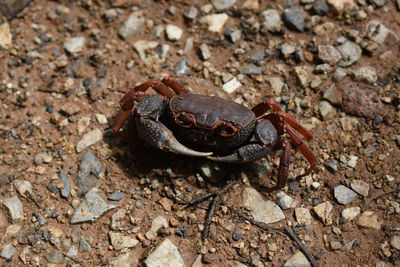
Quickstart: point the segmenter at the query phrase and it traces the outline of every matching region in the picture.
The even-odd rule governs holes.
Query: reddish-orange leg
[[[284,112],[276,102],[272,100],[267,100],[255,106],[252,110],[256,115],[258,117],[269,120],[276,128],[280,136],[286,133],[290,138],[283,137],[278,145],[284,148],[280,160],[277,185],[264,191],[271,192],[283,188],[286,184],[288,176],[288,169],[290,161],[291,149],[291,143],[300,151],[310,164],[310,166],[300,177],[310,174],[317,164],[317,159],[313,153],[303,142],[298,136],[295,131],[297,131],[307,139],[313,138],[312,137],[311,133],[304,128],[288,114]],[[270,114],[263,116],[267,111],[273,111]]]

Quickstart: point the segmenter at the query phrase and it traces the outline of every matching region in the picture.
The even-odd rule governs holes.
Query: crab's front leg
[[[179,142],[168,128],[161,122],[159,120],[168,104],[168,99],[158,95],[152,95],[144,99],[137,105],[135,113],[135,122],[139,138],[151,146],[160,149],[184,155],[202,157],[210,156],[212,152],[199,152],[186,147]]]

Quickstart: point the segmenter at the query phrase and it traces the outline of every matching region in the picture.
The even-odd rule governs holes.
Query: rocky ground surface
[[[35,0],[14,18],[0,24],[0,266],[312,266],[316,266],[306,254],[312,255],[319,266],[394,266],[399,264],[400,236],[400,197],[398,189],[400,175],[400,51],[400,1],[374,0],[299,0],[291,1],[231,0],[168,1],[160,0],[100,0],[56,1]],[[166,76],[174,76],[193,92],[224,97],[250,107],[258,103],[265,97],[272,98],[313,133],[314,138],[306,143],[320,159],[318,167],[311,175],[295,180],[309,165],[299,152],[293,153],[288,186],[281,191],[263,195],[256,185],[262,183],[275,184],[280,151],[265,160],[251,164],[232,166],[178,156],[142,147],[137,161],[132,161],[124,138],[110,132],[110,126],[119,108],[118,102],[130,87],[150,79],[161,79]],[[189,200],[196,196],[221,189],[229,179],[238,181],[222,198],[211,225],[210,236],[205,242],[201,241],[208,201],[188,208],[172,199]],[[305,251],[283,231],[285,227],[301,240]]]

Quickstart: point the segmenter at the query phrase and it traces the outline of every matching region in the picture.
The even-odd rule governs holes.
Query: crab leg
[[[161,82],[167,85],[173,89],[175,93],[179,95],[179,94],[183,94],[187,93],[187,89],[176,81],[171,77],[165,77]]]

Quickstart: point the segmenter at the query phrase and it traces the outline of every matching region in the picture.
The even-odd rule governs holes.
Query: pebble
[[[23,220],[24,218],[23,204],[20,200],[17,195],[13,196],[13,197],[0,200],[0,201],[8,210],[11,218],[11,222],[14,224],[19,222]]]
[[[337,201],[341,204],[346,205],[352,202],[357,195],[354,191],[343,185],[340,185],[334,188],[334,195]]]
[[[354,1],[355,0],[327,0],[327,4],[328,3],[330,7],[332,7],[334,12],[339,15],[343,13],[344,9],[350,9],[350,7],[352,7],[356,8],[357,6]]]
[[[331,212],[333,208],[332,204],[328,201],[321,203],[313,207],[313,209],[316,214],[325,225],[332,225],[332,223]]]
[[[230,40],[232,43],[236,43],[240,41],[241,40],[241,36],[242,34],[240,30],[237,30],[233,31],[229,31],[227,36],[228,36]]]
[[[347,221],[350,221],[360,214],[361,208],[359,207],[349,207],[351,208],[344,209],[341,214],[343,218]]]
[[[31,195],[33,194],[32,189],[32,185],[29,181],[23,180],[18,180],[18,179],[13,181],[13,184],[16,189],[21,196],[26,197],[25,192],[27,192],[31,193]]]
[[[331,65],[335,65],[342,57],[338,50],[333,46],[329,45],[319,45],[318,48],[318,56],[322,61],[327,63]]]
[[[298,251],[287,261],[286,261],[283,267],[311,267],[311,265],[308,260],[302,252]]]
[[[96,157],[95,153],[91,150],[87,150],[83,156],[80,159],[78,174],[76,178],[76,184],[80,190],[80,194],[84,194],[94,187],[95,187],[97,183],[97,179],[101,176],[103,168],[102,162]]]
[[[45,257],[49,263],[54,264],[58,264],[61,260],[62,262],[63,257],[62,253],[60,251],[56,250],[55,250],[51,252],[50,252],[45,255]]]
[[[335,108],[328,102],[326,101],[321,101],[319,107],[319,111],[324,121],[325,120],[331,118],[336,112]]]
[[[80,107],[81,106],[77,104],[72,102],[68,102],[66,103],[60,107],[60,111],[69,116],[75,115],[75,114],[79,113],[81,109]]]
[[[298,204],[299,202],[295,199],[288,195],[284,192],[282,191],[278,191],[277,194],[277,198],[276,202],[279,206],[281,209],[286,210],[291,208],[295,208]]]
[[[118,256],[110,258],[108,262],[109,266],[110,267],[123,267],[138,266],[138,261],[134,255],[130,252],[126,252]]]
[[[288,58],[293,54],[295,53],[296,49],[296,47],[290,43],[285,42],[285,43],[282,44],[280,48],[280,51],[284,57],[284,58]]]
[[[305,18],[303,13],[299,8],[295,7],[287,9],[286,8],[282,16],[284,22],[288,28],[301,32],[304,32],[305,20]]]
[[[327,36],[332,34],[336,27],[336,25],[332,22],[324,22],[326,23],[319,24],[314,26],[313,28],[313,32],[318,36]]]
[[[20,231],[22,227],[20,224],[11,224],[5,229],[5,233],[4,234],[1,238],[0,240],[0,244],[5,244],[12,241],[13,239],[17,238]],[[0,225],[4,230],[5,226],[5,225]],[[6,221],[5,224],[7,223]]]
[[[312,3],[312,9],[315,14],[320,16],[324,16],[328,15],[329,11],[329,7],[325,1],[321,0],[317,0]]]
[[[251,214],[256,221],[262,222],[267,224],[277,222],[281,220],[285,219],[285,216],[280,208],[276,204],[269,200],[266,200],[263,195],[253,188],[248,187],[243,190],[242,197],[244,205],[250,210]]]
[[[184,17],[189,20],[193,20],[197,17],[198,13],[198,9],[196,7],[192,6],[184,13]]]
[[[394,248],[398,250],[400,250],[400,236],[396,235],[393,235],[390,240],[390,245]]]
[[[364,228],[371,229],[380,230],[381,228],[381,222],[379,222],[378,217],[379,216],[372,211],[366,211],[362,213],[361,214],[356,222],[357,225]]]
[[[365,197],[367,197],[369,193],[369,184],[362,180],[353,180],[350,185],[353,190],[359,194]]]
[[[217,11],[221,11],[225,9],[227,9],[233,6],[237,1],[238,0],[211,0],[212,5],[214,6]]]
[[[12,47],[12,35],[11,33],[9,24],[6,22],[1,24],[0,25],[0,49],[8,49]]]
[[[355,168],[357,164],[358,158],[357,156],[351,155],[349,160],[348,160],[346,164],[348,164],[346,165],[352,168]]]
[[[305,208],[295,208],[294,212],[295,212],[296,221],[300,224],[309,225],[312,223],[312,217],[310,212],[309,209]]]
[[[133,47],[137,52],[139,54],[139,58],[143,61],[148,61],[148,59],[146,55],[146,51],[152,49],[156,48],[158,45],[159,44],[155,41],[140,40],[133,43]]]
[[[203,255],[202,259],[204,263],[209,264],[210,264],[216,261],[217,259],[218,261],[218,255],[217,255],[214,253],[207,253]]]
[[[323,92],[323,98],[327,100],[331,103],[336,105],[341,103],[342,101],[342,96],[340,92],[334,84],[331,84],[333,85],[327,87]]]
[[[179,60],[173,70],[176,77],[181,77],[185,75],[188,75],[190,71],[190,69],[188,65],[188,60],[186,59],[183,59]]]
[[[338,61],[338,66],[343,67],[349,66],[353,64],[359,60],[362,54],[362,50],[360,46],[357,44],[351,41],[346,41],[341,45],[340,45],[338,49],[342,57],[342,59]]]
[[[160,242],[152,253],[148,256],[144,262],[145,263],[147,267],[173,266],[176,267],[182,267],[186,266],[176,246],[168,239],[165,239]]]
[[[78,135],[81,135],[88,126],[89,126],[90,122],[90,118],[88,117],[83,117],[79,119],[77,125],[78,123]]]
[[[377,80],[378,79],[376,71],[376,69],[370,66],[363,66],[351,72],[352,77],[357,81],[360,81],[365,82],[370,84],[374,84]]]
[[[356,118],[348,117],[344,117],[339,119],[341,126],[343,130],[343,131],[350,132],[356,128],[358,126],[359,122]]]
[[[200,23],[203,23],[208,25],[208,31],[215,32],[220,32],[225,24],[229,17],[228,15],[224,13],[219,13],[221,14],[214,14],[208,15],[202,18],[201,17]]]
[[[52,156],[50,155],[46,152],[42,152],[42,153],[37,154],[34,159],[34,163],[37,165],[39,165],[43,163],[50,163],[52,160]]]
[[[372,5],[373,4],[378,7],[382,7],[387,4],[389,0],[368,0],[368,3],[369,1]]]
[[[109,232],[109,234],[110,240],[112,245],[115,250],[121,250],[127,248],[135,247],[139,242],[137,239],[129,237],[130,236],[125,236],[120,233],[113,232]]]
[[[104,114],[98,113],[96,114],[95,115],[96,119],[99,124],[104,125],[108,123],[107,117]]]
[[[111,194],[108,197],[108,199],[114,201],[118,201],[122,200],[122,199],[124,195],[124,193],[122,192],[115,192]]]
[[[71,259],[73,259],[76,255],[77,257],[78,251],[78,250],[77,246],[73,245],[74,246],[71,246],[65,255],[67,257]]]
[[[71,219],[71,224],[78,223],[89,222],[93,222],[100,217],[106,212],[119,206],[119,204],[109,203],[101,196],[98,194],[102,192],[98,188],[94,188],[87,193],[86,192],[85,198],[79,207],[75,211]]]
[[[150,240],[155,238],[159,229],[163,227],[166,228],[168,227],[168,220],[161,216],[157,216],[152,222],[151,227],[149,231],[145,233],[146,238]]]
[[[145,25],[145,19],[140,11],[135,11],[129,15],[128,19],[123,23],[118,32],[120,37],[124,39],[125,39],[133,35],[141,30]]]
[[[226,93],[230,94],[237,90],[238,88],[242,86],[242,84],[238,81],[236,77],[233,77],[232,79],[225,83],[224,83],[222,88]]]
[[[77,153],[79,153],[83,151],[86,148],[97,143],[98,142],[103,139],[103,134],[101,130],[99,129],[94,129],[83,136],[81,140],[77,143],[76,149]]]
[[[277,10],[271,9],[269,9],[264,11],[260,14],[262,21],[262,26],[264,30],[274,33],[283,31],[282,30],[282,22],[281,17]]]
[[[64,48],[67,52],[71,54],[75,54],[80,52],[82,51],[86,41],[84,37],[70,37],[72,38],[67,38],[64,42]]]
[[[90,251],[91,247],[90,243],[86,240],[82,238],[81,238],[79,242],[79,252],[86,252]]]
[[[306,88],[309,86],[310,82],[311,69],[309,66],[303,65],[305,66],[297,66],[293,68],[293,73],[297,80],[300,86],[302,86],[302,88]]]
[[[71,194],[71,185],[70,180],[68,175],[60,173],[59,176],[60,180],[64,187],[60,188],[60,192],[61,196],[67,199],[68,199]]]
[[[204,60],[206,60],[210,58],[211,57],[211,53],[207,44],[203,43],[204,44],[201,44],[199,48],[201,53],[201,58]]]
[[[0,256],[5,259],[9,260],[15,255],[17,251],[15,247],[11,244],[5,244],[2,248],[1,253],[0,251]]]
[[[180,39],[182,37],[183,31],[182,29],[177,26],[171,24],[167,24],[166,27],[166,34],[168,39],[172,41],[176,41]]]
[[[273,91],[274,95],[279,96],[280,96],[283,88],[284,88],[285,84],[280,77],[268,77],[267,80],[269,83]]]
[[[262,74],[262,71],[266,68],[262,66],[259,67],[251,63],[240,67],[239,70],[242,73],[248,75],[258,75]]]

